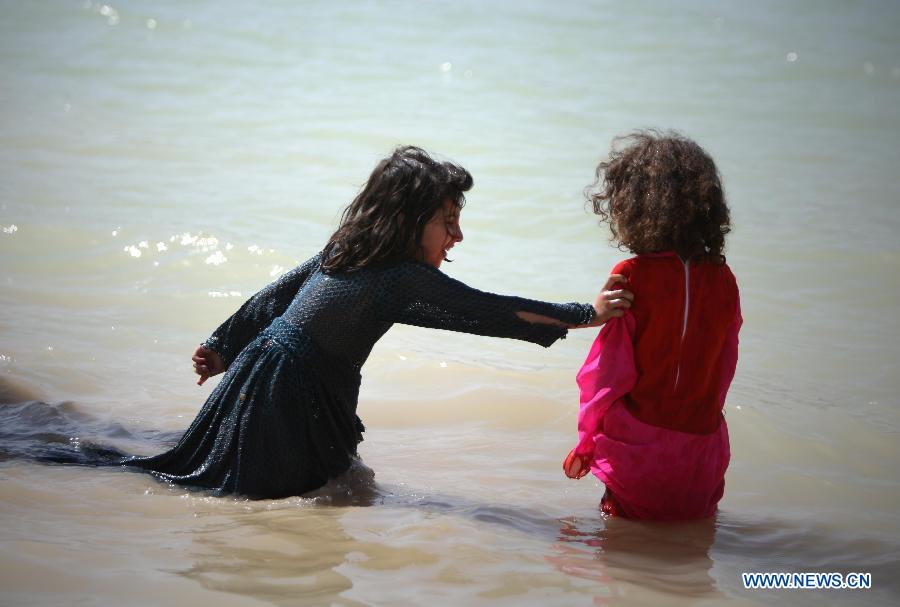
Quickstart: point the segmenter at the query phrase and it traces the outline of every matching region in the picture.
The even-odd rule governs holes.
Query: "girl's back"
[[[637,381],[626,398],[626,407],[635,418],[654,426],[696,434],[708,434],[717,430],[726,390],[732,378],[740,320],[738,291],[735,279],[727,264],[682,261],[675,252],[643,255],[621,262],[613,271],[626,276],[636,298],[630,311],[635,320],[633,343]]]
[[[724,261],[725,236],[731,231],[730,213],[714,161],[698,144],[678,134],[644,130],[618,140],[608,159],[597,166],[596,181],[587,190],[594,212],[609,224],[614,243],[638,256],[620,263],[613,272],[624,275],[635,299],[628,313],[603,327],[577,377],[580,390],[579,442],[563,463],[567,476],[580,479],[590,469],[608,489],[600,504],[606,513],[641,519],[676,520],[712,516],[723,494],[725,473],[730,459],[727,425],[721,412],[737,361],[738,330],[741,324],[739,297],[734,277]]]

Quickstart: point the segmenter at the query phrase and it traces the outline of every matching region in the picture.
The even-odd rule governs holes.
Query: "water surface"
[[[375,162],[399,143],[416,143],[464,164],[476,177],[462,220],[466,236],[446,272],[482,289],[561,301],[589,301],[623,253],[608,246],[606,233],[585,210],[581,193],[614,136],[640,126],[676,127],[705,145],[720,165],[736,225],[726,254],[740,282],[745,320],[738,373],[726,406],[734,453],[720,514],[713,522],[663,527],[601,518],[599,482],[565,480],[559,464],[575,439],[575,375],[594,334],[578,332],[552,348],[397,326],[378,344],[365,368],[360,413],[369,428],[360,455],[375,474],[374,485],[365,470],[317,497],[251,503],[165,486],[142,474],[42,465],[11,458],[0,463],[0,593],[4,604],[120,603],[319,604],[679,605],[761,602],[895,604],[900,594],[900,479],[898,346],[900,151],[900,11],[890,2],[627,3],[395,3],[81,2],[0,2],[0,386],[5,394],[1,430],[79,427],[81,440],[100,440],[151,453],[186,427],[211,388],[194,386],[188,355],[244,298],[320,248]],[[872,572],[873,590],[748,592],[739,583],[742,571]]]

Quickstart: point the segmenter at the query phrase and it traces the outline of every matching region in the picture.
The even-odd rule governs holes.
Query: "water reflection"
[[[710,572],[714,563],[709,553],[715,539],[716,527],[715,518],[681,524],[642,522],[616,518],[577,519],[572,517],[560,520],[558,540],[547,560],[564,574],[600,583],[594,604],[603,605],[632,604],[632,597],[627,598],[629,587],[640,587],[642,591],[656,593],[670,601],[673,595],[687,599],[705,599],[724,596],[717,590],[715,581]]]
[[[308,497],[266,502],[246,502],[197,497],[202,524],[193,534],[192,566],[178,572],[209,589],[262,598],[277,604],[325,604],[335,601],[351,604],[387,604],[414,598],[417,587],[439,588],[442,596],[488,604],[491,597],[526,599],[535,584],[558,591],[556,604],[567,604],[578,595],[595,594],[595,605],[677,604],[725,597],[717,589],[710,571],[714,563],[710,555],[716,528],[713,519],[684,525],[638,523],[619,519],[556,519],[537,509],[482,502],[465,496],[416,491],[406,486],[377,486],[370,470],[361,465],[349,477]],[[444,550],[447,537],[453,537],[454,551]],[[507,557],[496,560],[497,540]],[[396,580],[412,576],[416,581],[406,586]],[[583,581],[572,585],[570,577]]]
[[[203,524],[192,532],[191,567],[175,572],[209,589],[247,596],[277,604],[330,604],[343,592],[353,587],[351,580],[335,570],[346,561],[353,542],[342,530],[338,520],[327,511],[280,510],[273,512],[257,512],[227,516],[215,513],[203,517]]]
[[[871,591],[829,591],[831,596],[839,596],[841,604],[895,604],[900,592],[894,573],[900,563],[900,546],[876,538],[828,527],[814,520],[800,521],[749,518],[719,513],[716,518],[681,524],[639,522],[616,518],[577,519],[573,517],[560,520],[559,537],[547,561],[568,576],[597,582],[595,605],[634,604],[635,589],[660,603],[672,604],[674,599],[684,599],[686,603],[698,600],[786,601],[791,604],[820,604],[821,596],[815,593],[795,591],[748,591],[743,588],[741,573],[777,571],[796,572],[867,572],[876,580]]]

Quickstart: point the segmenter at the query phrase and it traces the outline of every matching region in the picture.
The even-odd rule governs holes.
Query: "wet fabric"
[[[650,292],[642,282],[658,272],[671,272],[677,279],[670,284],[686,285],[682,263],[675,256],[674,263],[659,265],[660,256],[651,257],[652,271],[633,271],[646,258],[642,256],[615,269],[629,271],[628,287],[636,293],[634,306],[620,318],[610,320],[602,328],[577,376],[580,393],[577,454],[589,459],[592,471],[608,489],[601,503],[605,512],[630,518],[660,520],[682,520],[708,517],[714,514],[724,491],[724,479],[730,458],[728,433],[722,409],[736,367],[741,316],[735,283],[730,271],[694,272],[694,281],[722,281],[725,285],[706,285],[698,291],[692,313],[701,318],[691,323],[690,311],[674,303],[685,298],[684,289],[649,300],[637,294]],[[669,343],[654,366],[651,346],[665,344],[668,335],[683,337],[692,349],[710,349],[701,356],[685,347],[673,354]],[[704,322],[705,310],[718,304],[726,320]],[[704,377],[701,386],[690,384],[675,371],[679,364],[692,369],[687,378]],[[653,309],[667,305],[676,308],[675,313],[653,313]],[[634,408],[633,395],[639,391],[642,396],[642,408]],[[649,423],[635,412],[645,412],[658,423]],[[725,295],[717,302],[713,299],[718,291]]]
[[[725,350],[737,352],[726,340],[736,337],[740,322],[738,289],[735,278],[728,265],[705,262],[683,262],[675,252],[637,256],[617,264],[612,272],[624,275],[635,297],[631,312],[635,318],[634,347],[634,362],[639,378],[629,391],[627,407],[636,418],[651,425],[697,434],[712,433],[718,426],[725,395],[734,371],[734,361],[721,355]],[[730,372],[731,376],[723,383],[723,376]]]
[[[360,377],[357,369],[322,352],[303,329],[277,318],[240,352],[178,444],[171,450],[155,457],[127,459],[125,464],[153,472],[162,479],[180,484],[212,488],[224,493],[239,493],[254,497],[282,497],[301,494],[318,487],[348,468],[365,429],[355,413]]]
[[[432,266],[412,261],[390,263],[350,273],[323,274],[318,255],[254,295],[204,343],[223,357],[228,369],[179,443],[172,450],[156,456],[127,458],[122,464],[151,472],[170,482],[256,497],[275,498],[306,493],[347,470],[362,439],[363,425],[356,414],[361,368],[376,341],[395,323],[531,341],[546,347],[567,334],[565,327],[525,322],[516,316],[517,310],[541,314],[571,325],[590,323],[594,308],[587,304],[555,304],[479,291],[451,278]]]
[[[725,476],[730,460],[730,446],[726,422],[723,418],[718,429],[710,435],[689,434],[648,425],[633,417],[621,401],[613,404],[604,416],[603,430],[595,435],[595,454],[590,470],[606,485],[607,493],[601,505],[606,513],[636,519],[670,521],[706,518],[716,513],[718,503],[724,494]]]

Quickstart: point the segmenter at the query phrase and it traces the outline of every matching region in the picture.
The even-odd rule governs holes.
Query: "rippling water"
[[[576,371],[594,335],[583,331],[546,351],[530,345],[397,326],[378,344],[365,368],[360,413],[369,428],[360,452],[366,465],[316,497],[263,502],[213,498],[127,472],[43,466],[12,459],[0,462],[0,595],[4,604],[118,603],[341,604],[647,605],[748,602],[894,604],[900,596],[900,445],[897,303],[900,299],[900,146],[900,10],[891,2],[622,3],[402,3],[33,2],[0,3],[0,401],[0,435],[42,434],[48,440],[99,440],[133,451],[158,451],[187,425],[211,388],[194,386],[188,357],[194,346],[255,290],[319,249],[376,161],[398,143],[419,144],[466,165],[477,180],[462,218],[466,236],[447,272],[480,288],[560,301],[590,300],[610,267],[622,257],[584,208],[581,191],[615,135],[640,126],[677,127],[706,146],[721,167],[736,223],[727,255],[741,285],[745,320],[739,369],[727,406],[734,454],[720,513],[714,521],[668,527],[601,518],[599,482],[565,480],[559,462],[574,440]],[[873,590],[748,592],[740,584],[741,571],[872,572]]]

